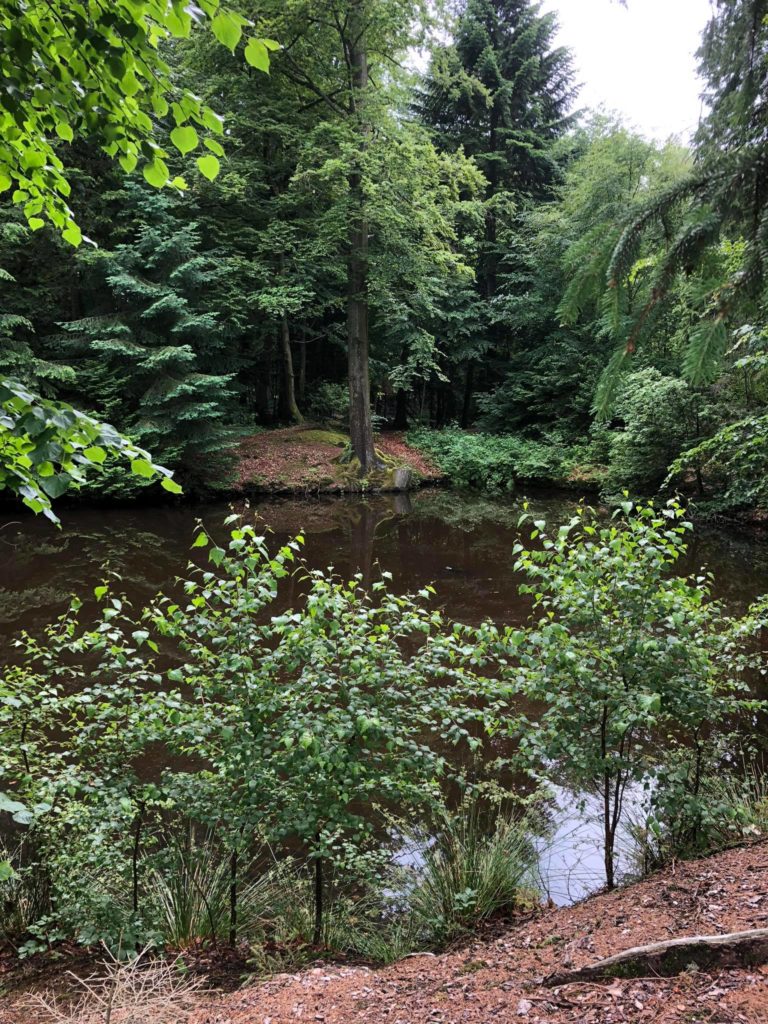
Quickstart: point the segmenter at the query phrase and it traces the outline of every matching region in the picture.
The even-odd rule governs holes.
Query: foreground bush
[[[236,939],[254,916],[254,856],[264,845],[297,851],[311,880],[314,946],[323,943],[329,882],[351,890],[379,875],[391,856],[382,838],[393,807],[411,820],[429,816],[447,784],[472,787],[490,727],[507,713],[475,647],[428,605],[429,589],[414,596],[391,594],[387,574],[365,591],[360,575],[344,581],[330,573],[310,572],[297,560],[302,538],[272,553],[253,527],[236,521],[225,548],[200,529],[194,547],[208,552],[208,566],[194,566],[174,596],[161,596],[137,615],[107,581],[94,589],[99,612],[89,621],[78,598],[42,640],[22,636],[19,662],[7,675],[0,715],[1,765],[25,825],[25,867],[17,860],[19,878],[33,879],[32,867],[48,879],[47,910],[29,929],[38,945],[73,934],[81,941],[131,947],[148,942]],[[295,574],[306,593],[298,608],[283,611],[282,583]],[[212,850],[168,841],[186,830],[208,837]],[[184,765],[148,773],[143,765],[160,749],[165,764]]]
[[[528,630],[508,630],[502,641],[513,665],[511,686],[542,711],[533,718],[523,713],[517,725],[522,754],[534,766],[555,763],[575,789],[599,793],[603,808],[603,843],[606,883],[612,888],[616,880],[616,837],[625,820],[627,791],[644,790],[651,820],[677,819],[681,850],[712,812],[702,781],[706,764],[728,768],[723,755],[754,730],[755,717],[765,704],[752,696],[751,684],[766,664],[758,639],[768,623],[768,599],[760,598],[742,617],[732,618],[712,596],[710,576],[680,577],[674,569],[686,549],[685,537],[692,527],[674,500],[662,508],[625,502],[607,522],[582,505],[568,523],[551,532],[544,521],[533,522],[530,546],[516,544],[517,568],[529,578],[522,588],[533,596],[534,610]]]
[[[690,526],[674,501],[662,509],[626,502],[609,521],[584,506],[559,530],[533,522],[530,542],[514,548],[534,609],[527,625],[507,628],[451,624],[429,603],[430,587],[413,596],[393,593],[386,573],[367,590],[361,578],[308,570],[299,557],[301,538],[273,552],[252,526],[235,519],[225,546],[200,527],[193,545],[206,564],[193,566],[175,590],[135,613],[109,580],[95,588],[90,608],[77,599],[42,638],[21,636],[17,661],[4,674],[0,704],[1,812],[14,817],[13,843],[0,861],[4,931],[26,953],[67,938],[127,950],[145,945],[253,942],[256,962],[268,967],[267,949],[304,954],[328,947],[388,961],[406,950],[438,945],[493,914],[513,911],[525,897],[533,856],[525,823],[466,812],[480,796],[503,802],[511,767],[601,796],[606,883],[617,882],[616,836],[627,820],[627,794],[640,792],[659,858],[705,847],[739,817],[706,781],[715,773],[734,775],[730,752],[751,739],[763,704],[749,690],[755,673],[766,668],[758,637],[768,620],[766,598],[734,618],[712,599],[710,578],[675,574]],[[425,838],[420,871],[399,889],[391,874],[403,820]],[[445,817],[445,793],[464,793],[463,813]]]

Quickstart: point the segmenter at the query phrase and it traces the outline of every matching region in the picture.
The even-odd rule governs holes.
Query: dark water
[[[251,507],[245,514],[264,521],[279,544],[302,530],[306,537],[305,555],[312,568],[335,567],[343,576],[357,570],[374,576],[378,566],[393,573],[396,589],[409,590],[433,583],[438,600],[452,618],[474,623],[488,616],[499,622],[519,623],[527,616],[528,603],[517,593],[521,580],[513,571],[513,545],[525,531],[517,527],[522,505],[519,501],[500,502],[439,490],[424,490],[412,496],[377,497],[368,499],[270,500]],[[168,585],[186,569],[196,520],[201,519],[214,534],[227,535],[221,524],[232,508],[223,504],[192,508],[64,509],[62,530],[57,530],[41,518],[26,517],[18,521],[0,513],[0,639],[5,643],[22,627],[34,633],[63,610],[71,593],[90,594],[105,565],[122,576],[125,593],[138,602]],[[715,595],[737,610],[768,588],[768,544],[747,535],[700,528],[691,537],[685,570],[707,568],[716,575]],[[559,496],[532,499],[531,512],[557,523],[571,514],[572,502]]]
[[[518,529],[521,501],[498,502],[440,490],[426,490],[410,496],[317,500],[271,500],[252,507],[245,514],[258,517],[273,531],[276,545],[303,531],[306,537],[305,555],[312,568],[334,567],[342,576],[358,570],[372,578],[380,567],[392,572],[396,589],[413,591],[431,582],[437,589],[437,600],[451,618],[475,624],[487,616],[498,622],[521,623],[528,614],[528,601],[517,593],[521,579],[513,572],[513,546],[524,530]],[[39,518],[0,518],[0,635],[4,650],[17,630],[39,631],[64,609],[72,592],[87,596],[101,579],[104,564],[122,575],[124,591],[138,604],[185,572],[196,519],[202,519],[211,532],[226,537],[222,522],[232,509],[224,504],[194,508],[64,509],[62,531]],[[768,587],[768,545],[748,536],[700,528],[691,538],[685,570],[707,568],[716,576],[715,594],[737,612]],[[574,797],[562,791],[563,814],[547,853],[546,882],[558,902],[577,896],[599,882],[600,857],[596,847],[594,827],[573,815]],[[530,507],[536,516],[556,522],[568,518],[574,503],[556,496],[534,498]]]

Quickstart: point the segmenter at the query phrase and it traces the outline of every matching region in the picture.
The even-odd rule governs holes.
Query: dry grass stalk
[[[196,1004],[201,981],[186,977],[180,970],[180,960],[167,961],[146,958],[147,949],[131,960],[124,963],[108,953],[103,965],[103,970],[84,979],[68,971],[82,993],[76,1001],[64,1000],[50,992],[32,997],[32,1004],[41,1014],[41,1024],[185,1024],[189,1014]]]

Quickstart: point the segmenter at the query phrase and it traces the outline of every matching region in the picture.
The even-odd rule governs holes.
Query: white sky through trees
[[[699,45],[700,35],[711,14],[710,0],[627,0],[626,8],[614,0],[544,0],[543,9],[557,11],[560,24],[558,43],[570,47],[574,53],[577,81],[583,83],[577,107],[604,107],[619,112],[627,124],[647,136],[662,140],[674,133],[687,140],[696,127],[702,107],[699,97],[702,85],[696,74],[695,53]]]

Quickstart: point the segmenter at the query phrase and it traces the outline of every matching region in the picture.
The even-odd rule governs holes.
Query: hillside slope
[[[698,1022],[753,1024],[768,1021],[768,966],[723,966],[709,970],[690,969],[670,978],[619,979],[546,988],[541,983],[544,976],[567,967],[580,967],[629,947],[676,936],[723,933],[768,926],[768,845],[760,843],[703,860],[682,864],[625,889],[596,896],[572,908],[548,910],[532,922],[480,939],[457,951],[438,956],[417,955],[385,969],[321,966],[295,975],[283,975],[249,989],[215,999],[201,1007],[193,1024],[293,1024],[297,1021],[343,1024],[500,1024],[525,1021],[535,1024],[619,1024],[692,1024]]]

